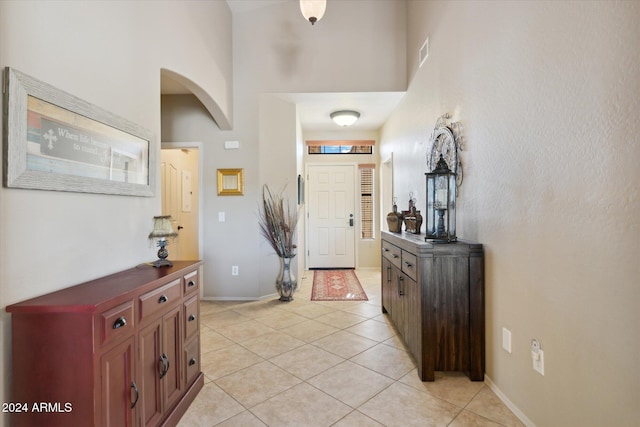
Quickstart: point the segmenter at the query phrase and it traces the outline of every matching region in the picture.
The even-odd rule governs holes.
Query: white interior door
[[[307,262],[308,268],[355,268],[355,220],[356,216],[355,183],[356,165],[351,164],[339,165],[321,165],[307,165],[307,189],[308,193],[307,206],[308,252]]]
[[[198,191],[198,150],[192,149],[162,149],[161,154],[162,208],[162,215],[171,215],[173,230],[178,233],[178,238],[170,243],[169,250],[169,260],[194,260],[199,259],[199,244],[198,240],[199,232]]]

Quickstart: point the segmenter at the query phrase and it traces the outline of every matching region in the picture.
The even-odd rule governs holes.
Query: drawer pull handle
[[[132,381],[130,387],[134,389],[135,393],[135,399],[131,404],[131,408],[133,409],[136,405],[139,398],[139,391],[135,382],[136,381]]]
[[[167,296],[166,295],[162,295],[157,302],[161,304],[167,302],[168,300]]]
[[[196,364],[197,362],[198,361],[194,358],[191,358],[188,363],[189,366],[192,366]]]
[[[126,318],[124,317],[120,317],[114,322],[113,327],[113,329],[117,329],[122,327],[126,325],[127,323]]]
[[[193,314],[191,314],[188,319],[188,321],[192,321],[196,320],[196,316]]]
[[[383,248],[384,253],[385,252],[388,252],[390,250],[387,248]]]
[[[395,258],[399,258],[400,257],[396,254],[392,254],[392,256],[395,260]]]
[[[410,268],[413,267],[413,264],[410,263],[405,261],[405,265]]]
[[[187,286],[190,287],[192,287],[196,285],[196,283],[192,280],[190,281],[189,281]]]

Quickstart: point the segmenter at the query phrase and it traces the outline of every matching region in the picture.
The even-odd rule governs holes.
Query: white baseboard
[[[536,427],[536,425],[512,402],[510,400],[496,385],[486,373],[484,382],[496,395],[516,416],[520,421],[528,427]]]

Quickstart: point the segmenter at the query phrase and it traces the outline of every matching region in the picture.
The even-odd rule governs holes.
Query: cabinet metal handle
[[[394,259],[400,257],[396,254],[392,254],[392,256]]]
[[[159,360],[159,370],[160,368],[159,378],[163,378],[167,373],[169,368],[169,360],[166,354],[162,353]]]
[[[390,250],[387,248],[383,248],[384,253],[385,252],[388,252]]]
[[[196,364],[197,362],[198,361],[194,358],[191,358],[188,363],[189,366],[192,366]]]
[[[117,329],[122,327],[126,325],[127,323],[126,318],[124,317],[120,317],[114,322],[113,327],[113,329]]]
[[[135,393],[135,399],[131,404],[131,408],[133,409],[136,405],[138,401],[139,397],[139,391],[135,382],[136,381],[132,381],[130,387],[134,389]]]
[[[195,282],[191,280],[192,281],[189,281],[187,285],[188,287],[192,287],[195,286]]]
[[[414,266],[410,263],[406,261],[405,260],[405,264],[407,267],[411,267]]]
[[[188,319],[188,321],[192,321],[196,320],[196,316],[193,314],[191,314]]]
[[[391,267],[389,266],[387,266],[387,282],[390,282],[391,280]]]
[[[166,302],[168,301],[168,297],[167,296],[163,294],[159,299],[158,302],[159,303],[161,304]]]
[[[398,287],[398,294],[399,296],[403,296],[404,294],[404,278],[401,276],[398,277],[399,282]]]

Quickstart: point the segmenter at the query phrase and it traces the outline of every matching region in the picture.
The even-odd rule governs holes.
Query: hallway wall
[[[640,52],[636,47],[640,42],[640,3],[635,2],[437,1],[408,1],[408,74],[412,76],[407,94],[382,131],[382,159],[394,155],[396,195],[415,191],[418,209],[426,206],[424,177],[429,138],[438,117],[447,112],[464,126],[463,160],[464,178],[458,201],[458,236],[483,243],[486,257],[486,344],[488,377],[530,423],[540,426],[635,426],[640,418],[640,369],[636,359],[640,351],[640,292],[637,256],[640,252],[639,143]],[[533,371],[529,344],[534,337],[541,342],[545,360],[545,376]],[[430,55],[421,69],[414,58],[427,35],[430,41]],[[502,350],[502,327],[512,331],[512,354]]]

